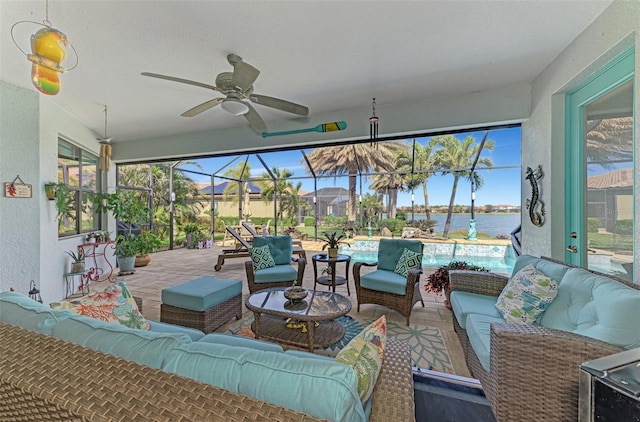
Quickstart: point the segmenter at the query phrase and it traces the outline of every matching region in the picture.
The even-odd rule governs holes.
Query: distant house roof
[[[226,189],[229,184],[230,183],[237,186],[237,182],[226,181],[215,184],[214,189],[214,195],[222,195]],[[249,181],[250,194],[260,194],[261,190],[258,186],[250,182]],[[200,193],[206,195],[211,195],[211,186],[209,185],[199,190]]]
[[[595,189],[618,188],[629,187],[633,186],[633,169],[620,169],[595,176],[588,177],[587,182],[587,187]]]
[[[330,202],[334,203],[347,202],[349,197],[349,192],[347,189],[339,187],[331,187],[327,188],[322,188],[314,192],[310,192],[300,197],[305,198],[312,201],[314,194],[319,202]]]

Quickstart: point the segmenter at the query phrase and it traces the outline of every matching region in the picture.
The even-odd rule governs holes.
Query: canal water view
[[[476,231],[487,233],[494,237],[498,235],[509,235],[521,222],[521,214],[517,213],[509,213],[487,214],[476,213]],[[449,232],[460,230],[468,230],[469,226],[470,214],[453,214]],[[442,234],[446,220],[447,214],[432,214],[431,219],[437,221],[435,228],[436,234]],[[415,214],[415,220],[425,220],[425,214]],[[411,214],[407,212],[407,219],[411,219]]]

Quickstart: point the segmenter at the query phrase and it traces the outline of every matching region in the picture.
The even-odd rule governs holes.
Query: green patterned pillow
[[[249,253],[253,262],[254,266],[254,271],[263,269],[273,267],[275,266],[275,262],[272,256],[268,245],[264,245],[257,247],[253,247],[249,249]]]
[[[351,366],[356,374],[358,393],[363,404],[368,400],[372,393],[379,375],[384,357],[384,353],[386,342],[386,317],[383,315],[377,320],[365,328],[344,347],[335,357],[335,361]]]
[[[408,274],[409,270],[416,268],[421,268],[421,263],[423,254],[417,253],[410,250],[405,248],[398,262],[394,271],[396,273],[406,277]]]
[[[509,281],[499,296],[495,306],[502,313],[503,317],[507,322],[519,324],[532,324],[537,321],[555,298],[558,292],[558,286],[556,281],[536,270],[533,264],[529,264],[515,274]]]

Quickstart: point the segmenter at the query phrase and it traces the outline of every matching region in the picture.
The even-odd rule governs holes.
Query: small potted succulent
[[[428,276],[425,288],[426,292],[432,292],[440,294],[444,291],[446,299],[445,299],[444,304],[447,309],[451,310],[450,299],[450,289],[449,270],[464,270],[490,272],[490,269],[463,261],[451,261],[451,262],[442,266],[435,270],[435,272]]]
[[[65,252],[70,256],[72,260],[71,271],[73,273],[81,273],[85,271],[85,257],[83,253],[80,252],[69,251]]]
[[[342,240],[345,239],[345,235],[343,234],[338,235],[337,232],[327,233],[329,232],[322,232],[325,238],[321,240],[325,243],[322,248],[322,250],[328,249],[328,254],[329,258],[336,258],[338,254],[338,248],[343,244],[347,244]]]

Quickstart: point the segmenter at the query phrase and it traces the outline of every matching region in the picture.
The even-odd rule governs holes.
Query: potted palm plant
[[[161,241],[157,236],[150,232],[144,232],[139,235],[135,236],[136,250],[135,267],[142,267],[148,265],[150,261],[150,253],[154,252],[157,248],[161,246]]]
[[[320,239],[326,244],[323,245],[322,250],[328,249],[328,255],[331,259],[337,257],[338,253],[338,249],[341,245],[347,243],[342,240],[346,237],[342,234],[338,235],[337,232],[328,233],[323,231],[324,239]]]

